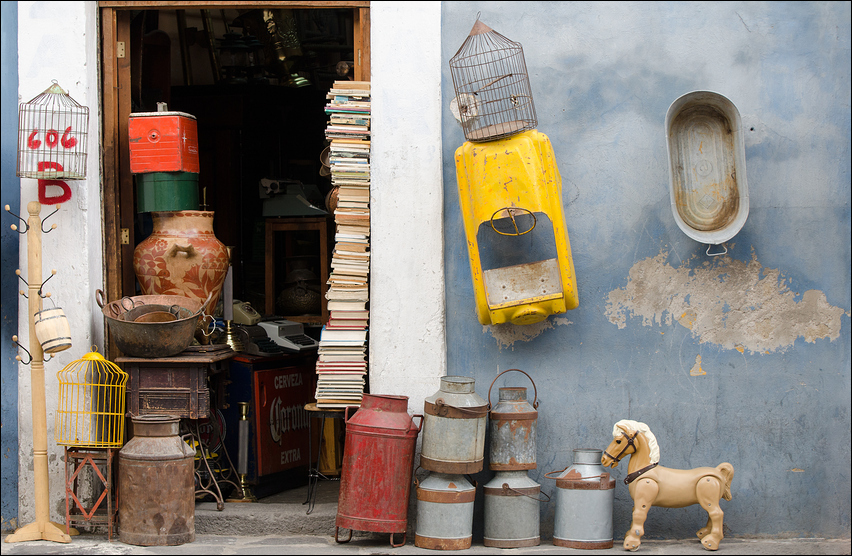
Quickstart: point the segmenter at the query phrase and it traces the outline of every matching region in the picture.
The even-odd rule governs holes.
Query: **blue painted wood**
[[[0,518],[0,526],[3,532],[12,531],[18,526],[18,368],[16,359],[17,347],[10,339],[18,333],[18,284],[14,269],[19,268],[19,234],[10,228],[11,223],[19,223],[3,209],[0,228],[2,232],[2,261],[0,275],[0,302],[2,318],[0,323],[0,371],[2,375],[2,397],[0,409],[2,444],[0,448],[0,463],[2,470],[0,477]],[[0,23],[2,34],[2,73],[4,77],[0,86],[2,119],[0,160],[2,164],[2,206],[9,205],[12,211],[20,216],[20,181],[16,176],[17,126],[18,118],[17,17],[18,13],[17,2],[2,2],[2,17]]]

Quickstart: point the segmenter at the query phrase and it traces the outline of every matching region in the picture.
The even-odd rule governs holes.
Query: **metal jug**
[[[483,469],[487,408],[486,401],[474,392],[475,381],[471,377],[447,376],[441,378],[439,391],[424,400],[424,432],[421,450],[420,465],[425,469],[441,473],[460,474],[475,473]]]
[[[556,507],[555,511],[553,545],[571,548],[584,549],[604,549],[613,547],[613,505],[615,482],[600,463],[602,451],[597,449],[574,449],[574,464],[564,470],[547,473],[545,477],[556,480]],[[557,472],[559,476],[550,476]]]
[[[498,471],[493,479],[484,486],[484,537],[483,542],[485,546],[504,548],[514,548],[540,545],[540,485],[528,477],[526,470],[516,470],[512,471]]]
[[[391,534],[390,544],[395,547],[404,545],[416,440],[424,421],[420,414],[420,427],[415,426],[413,418],[407,413],[408,396],[364,394],[360,407],[350,418],[348,406],[344,414],[346,430],[337,515],[335,525],[335,540],[340,543],[351,541],[353,530]],[[339,528],[350,529],[349,537],[343,541],[338,538]],[[403,533],[402,544],[394,544],[393,533]]]
[[[179,436],[179,418],[163,415],[147,415],[132,418],[134,437],[119,451],[118,512],[120,525],[118,538],[122,543],[144,546],[171,546],[195,541],[194,513],[195,505],[194,457],[196,451]]]
[[[488,401],[490,425],[489,469],[497,471],[536,469],[536,449],[537,411],[538,404],[535,383],[527,373],[519,369],[509,369],[498,374],[489,388]],[[491,409],[490,397],[491,389],[499,376],[511,371],[522,372],[533,384],[535,395],[533,405],[528,404],[526,387],[509,387],[499,388],[499,402]]]
[[[447,550],[463,550],[471,547],[474,505],[476,490],[475,482],[471,483],[462,474],[447,474],[433,472],[421,481],[415,481],[417,502],[415,546],[428,549]]]

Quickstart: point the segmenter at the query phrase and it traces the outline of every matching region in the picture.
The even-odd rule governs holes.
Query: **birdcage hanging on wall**
[[[21,103],[19,110],[17,176],[25,178],[68,180],[80,180],[86,178],[89,108],[79,104],[73,99],[53,80],[50,87],[27,103]]]
[[[449,62],[456,97],[451,101],[451,111],[460,122],[467,140],[475,142],[492,141],[536,128],[537,120],[521,43],[512,42],[477,19],[467,38]]]
[[[97,448],[123,447],[123,440],[126,386],[128,374],[93,350],[57,373],[59,385],[58,407],[55,419],[55,438],[58,445]]]

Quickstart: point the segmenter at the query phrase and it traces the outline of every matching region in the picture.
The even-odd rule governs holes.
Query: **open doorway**
[[[138,284],[132,266],[133,250],[151,231],[151,215],[138,209],[138,182],[129,169],[128,122],[131,113],[158,111],[158,103],[165,103],[169,111],[187,113],[197,118],[200,168],[198,179],[199,208],[215,212],[213,225],[216,238],[233,249],[234,298],[249,302],[256,310],[303,322],[308,326],[321,325],[325,311],[311,309],[304,315],[290,314],[284,290],[296,275],[322,287],[323,266],[321,239],[334,236],[299,229],[277,243],[271,258],[264,246],[265,219],[270,216],[321,217],[331,180],[322,171],[321,154],[325,146],[324,129],[328,122],[323,109],[328,91],[336,80],[369,80],[369,2],[288,2],[255,4],[246,2],[217,5],[215,9],[199,9],[191,2],[100,2],[102,21],[104,156],[104,207],[107,295],[111,300],[138,293]],[[306,201],[304,215],[269,198],[269,188],[298,183]],[[265,283],[269,265],[274,265],[275,284],[271,291]]]

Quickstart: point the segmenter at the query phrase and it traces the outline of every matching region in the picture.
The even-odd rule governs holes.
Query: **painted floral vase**
[[[213,229],[214,211],[177,211],[151,212],[153,223],[153,232],[135,248],[133,260],[134,269],[144,295],[180,295],[199,300],[203,303],[212,291],[211,299],[204,312],[212,315],[220,296],[229,266],[229,257],[227,247],[215,237]]]

